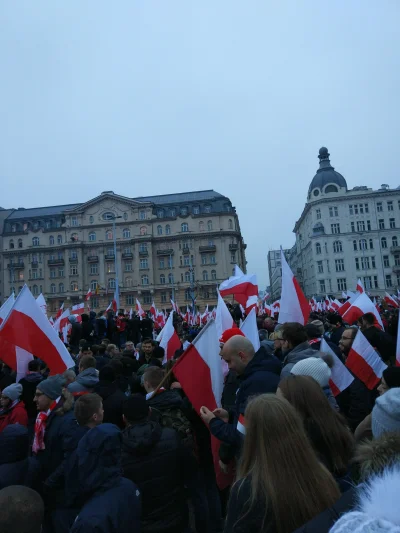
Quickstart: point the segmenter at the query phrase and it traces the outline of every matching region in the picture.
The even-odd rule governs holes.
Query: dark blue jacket
[[[239,377],[240,385],[237,392],[234,412],[230,414],[230,423],[228,424],[217,418],[212,419],[210,423],[210,430],[213,435],[224,443],[234,446],[237,450],[241,448],[242,439],[241,435],[237,429],[237,424],[239,415],[244,414],[249,398],[258,395],[266,393],[275,393],[278,387],[282,365],[280,361],[274,356],[268,354],[265,348],[261,346],[247,366],[243,374]]]
[[[13,485],[21,485],[30,486],[32,481],[31,478],[32,471],[30,462],[28,457],[29,453],[29,439],[27,427],[17,424],[11,424],[6,427],[0,435],[0,489]]]
[[[81,498],[85,502],[71,529],[71,533],[103,533],[140,532],[140,492],[133,482],[121,476],[121,451],[122,435],[117,426],[105,423],[89,431],[79,442],[76,457],[76,464]]]

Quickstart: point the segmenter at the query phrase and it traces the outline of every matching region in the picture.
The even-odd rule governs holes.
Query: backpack
[[[178,434],[185,447],[189,447],[194,451],[195,443],[191,424],[180,408],[174,407],[161,410],[152,407],[152,418],[154,419],[163,427],[174,429]]]

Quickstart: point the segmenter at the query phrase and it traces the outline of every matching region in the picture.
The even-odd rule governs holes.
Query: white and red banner
[[[350,324],[354,323],[362,316],[367,313],[372,313],[375,317],[375,325],[381,329],[384,330],[383,324],[379,313],[377,309],[371,300],[364,291],[354,299],[352,298],[348,301],[352,302],[350,306],[344,314],[340,313],[345,321]],[[342,310],[340,308],[339,312]],[[347,301],[345,305],[348,303]]]
[[[157,320],[156,319],[157,314],[157,310],[154,301],[154,299],[150,308],[150,312],[152,316],[153,321]]]
[[[398,325],[397,335],[396,350],[396,366],[400,366],[400,318],[399,316]]]
[[[398,303],[394,298],[395,297],[390,296],[386,291],[384,299],[387,304],[393,307],[398,308],[399,308],[399,304]]]
[[[383,372],[387,367],[380,357],[362,333],[361,331],[358,331],[354,340],[346,361],[346,367],[357,377],[371,390],[375,388],[379,383]]]
[[[236,301],[240,304],[249,312],[250,308],[257,305],[258,297],[258,284],[256,275],[251,275],[245,274],[235,265],[235,275],[230,277],[229,279],[222,282],[219,287],[219,291],[222,297],[233,295]]]
[[[92,295],[92,292],[90,287],[86,295],[85,296],[85,301],[91,300],[90,299]]]
[[[248,315],[242,324],[240,328],[242,332],[252,343],[256,352],[260,349],[261,344],[260,343],[257,325],[257,319],[255,309],[253,308]]]
[[[141,320],[145,315],[145,313],[138,299],[136,299],[136,311],[140,318]]]
[[[279,321],[280,323],[291,322],[297,322],[303,325],[306,324],[310,313],[310,309],[308,301],[304,295],[286,260],[283,250],[281,248],[282,281],[281,297],[280,302]]]
[[[364,285],[363,284],[361,280],[362,279],[358,279],[357,285],[356,288],[356,292],[360,293],[364,293],[365,291]]]
[[[215,323],[218,339],[221,338],[222,333],[228,329],[231,329],[234,325],[234,321],[223,299],[218,290],[218,302],[216,310],[216,314]]]
[[[72,306],[71,310],[71,314],[78,315],[78,316],[82,315],[85,311],[85,305],[83,302]]]
[[[47,315],[47,305],[44,297],[42,293],[40,293],[40,294],[36,299],[37,304],[45,315],[46,317]]]
[[[181,343],[173,325],[173,317],[174,311],[171,312],[162,331],[159,336],[160,340],[160,345],[165,351],[163,363],[165,364],[168,360],[172,359],[176,351],[181,348]]]
[[[333,365],[331,369],[331,377],[329,383],[332,392],[335,397],[349,387],[354,380],[353,376],[339,358],[330,347],[323,337],[321,340],[320,350],[321,352],[330,354],[333,360]]]

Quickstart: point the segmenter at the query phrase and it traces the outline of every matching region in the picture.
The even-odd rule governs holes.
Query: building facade
[[[400,187],[392,188],[385,184],[376,191],[365,186],[356,186],[349,190],[345,178],[331,167],[328,150],[324,147],[319,150],[320,166],[309,187],[306,205],[299,219],[295,225],[296,242],[291,252],[289,260],[292,269],[307,296],[328,294],[338,297],[346,290],[355,290],[357,279],[361,278],[367,291],[372,295],[383,295],[385,291],[392,292],[400,287]]]
[[[268,253],[268,266],[270,285],[270,298],[274,300],[280,298],[282,285],[282,271],[280,250],[270,250]],[[290,251],[288,250],[284,250],[285,257],[288,258]]]
[[[245,248],[236,211],[228,198],[212,190],[195,192],[135,198],[128,198],[107,191],[82,204],[12,210],[4,220],[1,258],[3,278],[2,300],[14,291],[17,295],[25,282],[35,296],[43,292],[52,313],[65,301],[66,306],[81,302],[90,287],[93,294],[90,304],[95,311],[106,309],[112,299],[117,282],[120,289],[120,307],[129,308],[134,306],[137,297],[146,310],[154,300],[158,308],[169,308],[171,297],[180,305],[190,304],[194,296],[199,307],[217,304],[217,285],[232,274],[235,264],[246,269]]]

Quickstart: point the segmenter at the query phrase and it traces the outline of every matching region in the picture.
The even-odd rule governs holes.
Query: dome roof
[[[347,184],[345,178],[339,173],[334,170],[334,167],[331,166],[329,157],[330,155],[326,147],[321,147],[319,151],[320,166],[309,187],[308,195],[309,197],[311,193],[314,189],[318,189],[322,192],[327,184],[334,184],[347,190]]]

